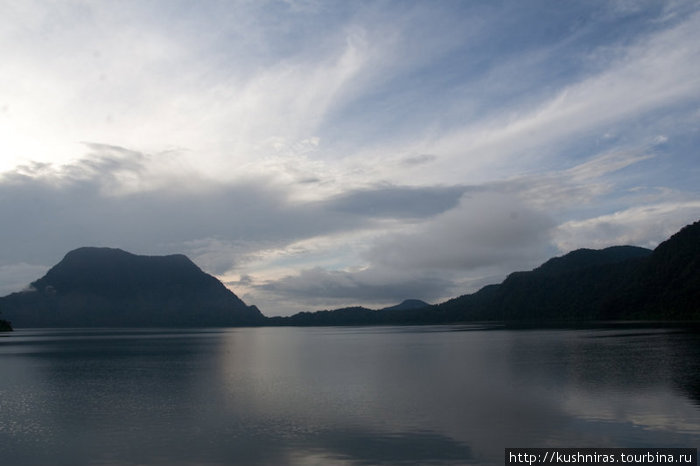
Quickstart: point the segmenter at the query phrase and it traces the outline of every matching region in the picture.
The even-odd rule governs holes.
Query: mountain
[[[141,326],[328,325],[429,324],[480,321],[499,321],[532,325],[545,325],[588,321],[633,320],[700,321],[700,221],[685,227],[652,250],[631,246],[616,246],[600,250],[580,249],[547,261],[532,271],[511,273],[501,284],[489,285],[472,294],[462,296],[432,306],[418,300],[407,300],[398,305],[376,310],[359,307],[299,313],[292,316],[267,318],[254,306],[248,306],[215,278],[203,272],[184,255],[158,256],[138,256],[118,249],[100,248],[81,248],[70,252],[42,278],[32,283],[29,291],[12,294],[0,299],[0,310],[16,327],[57,326]]]
[[[684,321],[700,320],[700,221],[687,226],[657,247],[654,251],[628,246],[620,246],[597,251],[585,249],[574,251],[562,257],[551,259],[533,271],[512,273],[503,283],[485,288],[471,295],[459,297],[441,304],[434,309],[435,315],[447,320],[486,320],[542,322],[569,322],[593,320],[651,320]]]
[[[627,308],[613,306],[613,301],[630,292],[629,287],[652,252],[647,249],[629,246],[618,246],[600,250],[580,249],[560,257],[551,259],[532,271],[511,273],[500,285],[488,286],[471,295],[463,296],[438,305],[435,313],[448,320],[479,320],[560,322],[564,321],[607,320],[623,318],[623,314],[627,314]],[[628,318],[635,319],[634,313],[630,313]]]
[[[472,294],[464,295],[433,306],[425,305],[400,305],[375,311],[362,308],[347,308],[333,311],[305,312],[286,318],[274,318],[269,322],[274,325],[362,325],[385,324],[431,324],[476,321],[497,321],[535,325],[544,325],[590,321],[633,320],[700,321],[700,221],[685,227],[653,250],[631,246],[615,246],[600,250],[580,249],[560,257],[552,258],[532,271],[511,273],[501,284],[489,285]]]
[[[657,247],[648,261],[644,263],[640,274],[636,278],[636,282],[629,285],[633,288],[623,305],[637,309],[644,315],[654,316],[661,315],[665,318],[676,320],[700,320],[700,221],[685,227]]]
[[[413,299],[407,299],[397,305],[380,309],[383,311],[406,310],[413,309],[420,309],[429,306],[429,304],[421,300]]]
[[[3,316],[12,321],[15,327],[29,327],[142,326],[209,326],[258,325],[266,319],[255,306],[248,306],[214,277],[205,273],[184,255],[152,256],[139,256],[119,249],[86,247],[71,251],[42,277],[31,284],[28,291],[14,293],[0,299]]]
[[[378,311],[358,306],[331,310],[324,310],[312,312],[302,312],[286,317],[274,317],[268,318],[268,325],[279,326],[326,326],[349,325],[375,325],[381,323],[378,319]]]

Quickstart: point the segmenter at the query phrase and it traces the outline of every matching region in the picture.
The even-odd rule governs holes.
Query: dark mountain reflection
[[[675,339],[676,344],[672,345],[672,356],[669,362],[671,369],[673,384],[690,398],[694,401],[695,405],[700,407],[700,332],[689,332],[678,335]]]
[[[562,331],[565,336],[567,332],[576,338],[561,338],[561,334],[553,331],[521,331],[530,334],[525,337],[512,339],[510,359],[514,374],[528,380],[535,378],[545,381],[572,384],[583,389],[596,390],[621,390],[635,392],[657,388],[674,387],[697,404],[700,400],[700,332],[674,329],[630,329],[625,331],[615,330]]]

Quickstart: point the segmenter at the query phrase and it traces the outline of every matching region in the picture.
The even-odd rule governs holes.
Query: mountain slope
[[[80,248],[70,252],[43,277],[31,284],[30,291],[15,293],[0,299],[0,307],[16,327],[59,326],[198,326],[250,325],[262,323],[265,319],[257,308],[248,306],[215,278],[205,273],[184,255],[156,256],[139,256],[118,249],[104,248]]]
[[[654,251],[629,246],[608,248],[603,250],[578,250],[559,258],[552,259],[532,271],[512,273],[502,284],[485,288],[474,294],[453,299],[437,306],[436,313],[449,320],[492,320],[546,322],[563,322],[593,320],[696,320],[700,318],[700,221],[687,226],[657,247]]]
[[[638,279],[637,291],[629,305],[639,308],[640,312],[651,315],[661,314],[667,319],[700,320],[700,221],[685,227],[658,246],[644,267],[643,272]]]

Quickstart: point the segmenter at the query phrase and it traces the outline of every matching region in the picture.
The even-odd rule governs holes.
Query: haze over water
[[[429,327],[201,329],[197,330],[125,329],[20,330],[0,338],[0,456],[5,464],[222,464],[502,464],[504,447],[695,447],[700,441],[700,335],[660,330],[547,330],[525,331],[491,330],[460,326],[433,326]]]

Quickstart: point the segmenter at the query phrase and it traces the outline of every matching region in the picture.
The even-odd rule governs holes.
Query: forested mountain
[[[12,294],[0,299],[0,308],[15,327],[60,326],[64,327],[97,326],[200,326],[253,325],[262,323],[265,318],[255,306],[248,306],[214,277],[205,273],[184,255],[154,256],[138,256],[119,249],[103,248],[80,248],[70,252],[43,277],[31,284],[29,290]]]
[[[580,249],[561,257],[551,259],[533,271],[512,273],[501,284],[486,287],[474,294],[453,299],[439,305],[434,311],[449,320],[550,321],[604,320],[626,318],[635,319],[634,315],[626,316],[630,308],[614,305],[614,301],[621,300],[625,294],[630,293],[642,265],[653,252],[647,249],[628,246],[619,246],[600,250]]]

